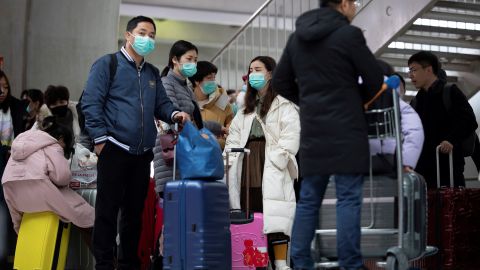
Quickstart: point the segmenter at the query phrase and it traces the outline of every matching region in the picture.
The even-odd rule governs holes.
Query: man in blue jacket
[[[153,157],[152,151],[157,133],[154,120],[156,118],[168,123],[183,122],[189,119],[189,115],[175,108],[167,96],[161,82],[158,69],[145,61],[144,57],[153,51],[156,26],[151,18],[138,16],[128,22],[125,34],[126,43],[118,53],[101,57],[92,66],[81,102],[85,120],[85,128],[95,145],[95,152],[99,157],[97,167],[98,171],[95,222],[93,233],[93,250],[96,261],[96,269],[114,270],[114,249],[117,230],[117,216],[121,209],[121,217],[119,226],[120,242],[120,249],[117,269],[139,269],[140,263],[137,253],[139,238],[141,230],[141,216],[147,191],[150,173],[150,163]]]

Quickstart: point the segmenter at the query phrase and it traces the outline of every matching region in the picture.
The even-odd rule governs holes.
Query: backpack
[[[111,87],[115,76],[118,64],[118,61],[115,53],[111,54],[109,54],[110,58],[109,71],[110,76],[109,77],[109,85],[108,89],[109,91]],[[85,125],[85,117],[82,110],[82,100],[84,92],[83,90],[82,93],[76,106],[77,113],[78,115],[78,119],[79,125],[81,132],[86,134]],[[108,95],[108,90],[107,93]]]
[[[463,153],[463,157],[467,157],[472,155],[475,149],[475,145],[476,135],[475,131],[473,131],[461,142],[461,146]],[[451,112],[452,106],[451,94],[452,96],[452,88],[454,84],[447,83],[444,87],[442,94],[442,100],[448,114],[452,113]],[[410,105],[415,109],[416,109],[416,98],[415,98],[411,101]]]

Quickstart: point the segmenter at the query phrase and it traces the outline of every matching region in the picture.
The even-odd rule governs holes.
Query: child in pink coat
[[[11,145],[11,156],[6,166],[2,180],[5,197],[12,219],[15,231],[18,233],[23,213],[51,211],[57,214],[63,221],[70,222],[79,227],[84,228],[94,227],[94,208],[79,195],[68,187],[71,179],[71,174],[66,156],[70,155],[73,142],[72,132],[66,127],[57,124],[54,117],[49,117],[44,120],[43,130],[30,130],[18,135]]]

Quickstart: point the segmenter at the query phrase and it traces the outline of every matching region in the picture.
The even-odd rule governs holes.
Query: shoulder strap
[[[416,97],[414,97],[410,102],[410,106],[414,109],[416,109],[417,101]]]
[[[118,59],[117,61],[116,53],[109,54],[110,57],[109,70],[110,77],[109,78],[109,89],[107,90],[110,90],[110,88],[113,82],[116,72],[118,64]],[[84,92],[83,90],[79,99],[78,103],[82,103],[81,102],[83,96]],[[108,91],[107,92],[108,94]]]
[[[118,59],[117,61],[116,53],[111,53],[113,54],[109,54],[110,58],[110,62],[109,67],[110,74],[109,89],[108,89],[109,91],[111,87],[115,76],[118,64]]]
[[[446,83],[443,89],[442,95],[442,99],[445,107],[447,111],[447,113],[450,113],[452,105],[451,96],[452,96],[451,91],[452,93],[452,88],[454,84]]]

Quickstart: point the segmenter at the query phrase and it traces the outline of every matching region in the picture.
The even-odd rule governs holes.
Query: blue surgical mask
[[[26,108],[26,112],[29,113],[31,112],[30,106],[27,106]]]
[[[155,46],[155,41],[151,38],[147,36],[140,36],[131,34],[135,37],[133,44],[130,43],[132,47],[136,53],[142,56],[145,56],[149,54],[154,50]]]
[[[231,104],[234,115],[236,115],[236,114],[238,111],[238,105],[236,103],[232,103],[234,104]]]
[[[263,88],[266,84],[265,75],[262,73],[257,72],[259,73],[250,73],[249,78],[249,82],[251,86],[255,89],[259,91],[263,89]]]
[[[181,67],[180,71],[183,76],[187,77],[191,77],[197,73],[197,70],[196,63],[185,63],[181,65]]]
[[[206,81],[200,85],[200,88],[205,95],[209,95],[215,92],[217,88],[217,85],[215,81]]]

